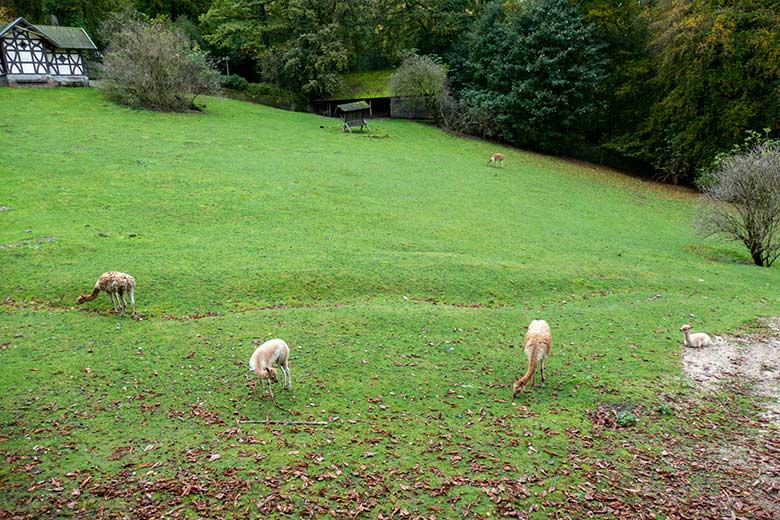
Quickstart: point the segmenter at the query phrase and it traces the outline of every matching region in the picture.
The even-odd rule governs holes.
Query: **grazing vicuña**
[[[106,272],[100,276],[94,286],[92,293],[88,294],[83,294],[78,297],[76,303],[81,304],[95,299],[100,291],[107,292],[114,306],[114,311],[123,314],[127,306],[127,302],[124,295],[127,293],[132,309],[134,316],[136,312],[134,297],[135,279],[129,274],[118,272]]]
[[[487,165],[491,165],[497,166],[499,165],[503,166],[504,156],[503,154],[499,153],[494,153],[490,158],[487,163]]]
[[[277,372],[273,365],[278,364],[283,374],[283,388],[291,389],[291,377],[288,364],[289,348],[286,342],[280,339],[273,339],[264,343],[257,348],[250,358],[249,363],[249,369],[255,372],[260,380],[264,394],[265,382],[267,382],[269,398],[274,399],[271,382],[278,382]]]
[[[527,371],[525,375],[514,382],[513,391],[513,397],[516,397],[519,392],[524,389],[530,379],[535,387],[535,382],[534,377],[537,364],[540,364],[541,379],[543,383],[545,379],[544,372],[544,366],[546,358],[549,357],[551,349],[551,334],[549,326],[547,322],[543,320],[533,320],[528,328],[525,339],[525,352],[529,363]]]

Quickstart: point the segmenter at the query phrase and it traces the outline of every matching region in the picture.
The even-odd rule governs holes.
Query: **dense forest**
[[[0,0],[0,23],[22,15],[31,22],[85,26],[101,46],[101,24],[114,13],[130,8],[170,21],[215,58],[229,57],[232,71],[250,80],[268,83],[314,98],[328,95],[339,86],[344,73],[396,68],[409,55],[429,56],[447,70],[448,92],[459,112],[458,130],[528,148],[620,166],[675,182],[690,182],[720,154],[743,142],[749,131],[776,134],[780,129],[780,0],[512,0],[487,2],[478,0],[113,0]]]

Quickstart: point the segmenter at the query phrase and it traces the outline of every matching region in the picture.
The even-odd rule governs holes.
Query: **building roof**
[[[349,112],[361,110],[368,110],[371,106],[365,101],[359,101],[350,103],[337,105],[337,109],[338,109],[344,112]]]
[[[0,30],[0,37],[12,28],[19,25],[36,32],[59,48],[68,49],[82,49],[97,50],[96,46],[83,28],[79,27],[72,27],[41,25],[32,24],[21,17],[15,20]]]
[[[49,26],[45,25],[35,25],[42,33],[60,48],[97,50],[97,47],[83,28],[79,27]]]

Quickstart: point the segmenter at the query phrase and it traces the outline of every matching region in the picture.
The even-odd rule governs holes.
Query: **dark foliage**
[[[624,155],[640,159],[653,167],[664,178],[673,182],[691,182],[697,170],[709,164],[713,156],[740,141],[745,130],[767,128],[780,129],[780,15],[777,2],[745,1],[725,4],[710,0],[664,0],[645,9],[644,14],[648,29],[645,56],[635,59],[619,86],[623,110],[632,126],[608,141],[606,145]],[[610,106],[612,115],[618,113],[619,106]]]
[[[587,119],[595,110],[598,90],[607,62],[603,44],[597,41],[594,28],[584,21],[580,10],[565,0],[535,0],[519,4],[496,2],[489,4],[475,26],[467,45],[468,57],[457,77],[464,87],[461,93],[465,128],[469,132],[543,150],[559,152],[568,148],[573,140],[577,140],[587,126]]]

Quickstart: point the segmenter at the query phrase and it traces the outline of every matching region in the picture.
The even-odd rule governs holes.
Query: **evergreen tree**
[[[597,41],[594,27],[585,22],[580,10],[565,0],[531,0],[520,2],[495,2],[487,6],[474,28],[467,45],[468,55],[464,70],[459,73],[460,81],[466,81],[462,96],[466,129],[478,134],[549,151],[561,151],[580,139],[594,110],[599,85],[604,75],[606,60],[604,45]]]

